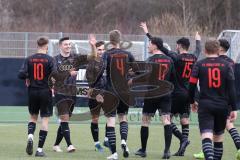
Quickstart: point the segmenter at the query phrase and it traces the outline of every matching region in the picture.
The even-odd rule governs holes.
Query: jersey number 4
[[[221,76],[220,69],[218,68],[208,68],[208,81],[209,79],[208,83],[209,81],[208,85],[209,83],[209,88],[219,88],[221,84]]]
[[[43,71],[44,67],[42,63],[34,63],[34,80],[43,80],[44,76]]]

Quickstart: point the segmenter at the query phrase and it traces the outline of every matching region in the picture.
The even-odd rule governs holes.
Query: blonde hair
[[[109,32],[109,35],[110,43],[114,45],[119,44],[121,39],[121,32],[118,30],[113,30]]]
[[[220,48],[220,44],[218,40],[214,39],[209,39],[211,40],[206,41],[205,46],[205,50],[207,53],[208,54],[218,54]]]

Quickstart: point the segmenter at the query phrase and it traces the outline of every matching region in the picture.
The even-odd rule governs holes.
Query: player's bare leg
[[[69,122],[69,114],[63,114],[65,115],[60,115],[59,117],[61,121],[60,123],[61,127],[61,129],[63,136],[64,137],[68,147],[67,150],[69,152],[74,152],[76,149],[72,144],[70,137],[70,133]]]
[[[206,160],[213,160],[214,153],[213,148],[212,142],[213,140],[213,133],[209,132],[206,132],[201,134],[202,144],[202,149]]]
[[[49,119],[48,117],[42,117],[41,121],[42,120],[41,128],[39,132],[39,139],[38,146],[35,156],[38,157],[44,157],[46,156],[44,152],[43,153],[43,148],[47,135],[48,131],[48,127]]]
[[[231,136],[236,147],[236,148],[238,151],[236,155],[236,158],[239,159],[240,159],[240,137],[239,133],[235,127],[233,122],[231,122],[228,118],[227,121],[226,128],[229,133]]]
[[[123,151],[123,155],[125,158],[129,157],[129,149],[128,149],[126,141],[127,141],[128,131],[128,123],[127,116],[126,114],[122,115],[124,114],[118,114],[119,124],[120,122],[120,127],[121,143],[121,147]]]
[[[165,146],[164,152],[162,158],[163,159],[169,159],[170,157],[170,148],[172,137],[172,131],[171,124],[170,115],[168,114],[164,114],[160,117],[162,117],[162,122],[164,126],[164,130]]]
[[[182,127],[182,131],[181,135],[180,144],[179,150],[173,155],[175,156],[184,156],[184,155],[186,148],[190,143],[189,139],[188,141],[189,131],[189,118],[184,118],[186,117],[182,118],[181,118],[180,122]]]
[[[143,114],[142,117],[142,121],[140,133],[141,139],[141,148],[134,154],[142,157],[146,157],[147,155],[146,150],[147,144],[149,133],[149,127],[151,119],[151,116],[146,114]]]
[[[99,130],[98,125],[99,115],[92,115],[91,130],[92,136],[94,141],[95,149],[96,151],[103,152],[103,149],[99,141]]]
[[[214,158],[212,159],[221,159],[223,154],[223,134],[219,134],[221,135],[215,135],[213,136],[214,146],[214,150],[213,148],[214,154]]]
[[[109,160],[116,160],[118,159],[118,155],[116,151],[116,139],[115,128],[116,118],[114,117],[108,117],[107,120],[107,126],[106,130],[109,143],[109,147],[111,151],[112,154],[108,157],[106,158]]]
[[[35,114],[31,115],[30,114],[30,119],[28,125],[28,137],[26,151],[28,155],[32,155],[33,153],[33,145],[34,133],[36,128],[36,124],[38,117],[38,115],[33,115]]]

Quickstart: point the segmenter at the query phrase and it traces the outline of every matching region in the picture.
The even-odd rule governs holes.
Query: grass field
[[[27,117],[27,110],[25,107],[20,109],[19,108],[3,107],[0,111],[0,160],[28,160],[37,159],[33,156],[28,156],[25,152],[27,132],[27,119],[23,120]],[[52,151],[52,146],[55,140],[56,132],[58,126],[56,120],[53,116],[49,129],[48,136],[44,148],[47,158],[42,158],[48,160],[88,160],[105,159],[110,154],[109,150],[105,148],[104,154],[99,153],[95,152],[91,135],[89,121],[81,122],[75,122],[70,125],[71,129],[71,134],[73,143],[78,150],[74,153],[66,153],[66,144],[64,140],[61,145],[65,152],[61,153],[56,153]],[[155,122],[150,127],[150,132],[147,150],[148,156],[144,159],[151,160],[160,160],[162,155],[164,144],[163,132],[163,128],[155,118]],[[176,160],[190,160],[194,159],[192,154],[200,151],[201,145],[198,128],[197,125],[190,125],[190,139],[191,143],[187,149],[185,157],[171,157],[171,159]],[[139,136],[140,127],[139,122],[130,123],[129,130],[128,144],[131,153],[128,159],[132,160],[143,159],[134,155],[134,153],[140,146],[140,134]],[[235,147],[228,133],[225,134],[224,149],[224,153],[223,160],[234,160],[235,155],[236,151]],[[120,149],[119,128],[118,123],[116,128],[117,136],[117,150],[120,156],[120,159],[125,159],[122,157],[122,153]],[[172,143],[171,150],[172,154],[178,149],[179,143],[174,136]],[[100,129],[100,140],[103,140],[104,136],[104,130],[105,126],[102,122],[99,127]],[[38,138],[38,132],[39,128],[37,127],[35,134],[35,138],[34,149],[36,150]],[[8,117],[8,119],[13,121],[3,121],[4,117]],[[7,114],[12,110],[13,115]],[[196,119],[196,115],[193,115],[193,119]]]

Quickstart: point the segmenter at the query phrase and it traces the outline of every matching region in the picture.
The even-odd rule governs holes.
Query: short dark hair
[[[59,39],[59,43],[60,45],[63,41],[67,40],[70,40],[70,38],[68,37],[63,37]]]
[[[42,36],[38,38],[37,40],[37,44],[40,48],[41,47],[49,43],[49,38],[44,36]]]
[[[105,42],[103,41],[99,41],[94,45],[97,47],[99,47],[105,44]]]
[[[158,49],[158,50],[162,50],[163,46],[163,40],[161,38],[157,37],[152,37],[150,40],[152,44],[156,45]]]
[[[183,37],[179,39],[178,39],[176,43],[180,45],[181,45],[182,48],[188,50],[190,46],[190,42],[188,38]]]
[[[214,39],[212,40],[207,40],[205,44],[205,49],[208,55],[209,54],[218,54],[220,46],[220,44],[218,40]]]
[[[221,47],[227,52],[230,47],[230,46],[229,42],[225,39],[220,39],[218,40],[220,44],[220,48]]]

